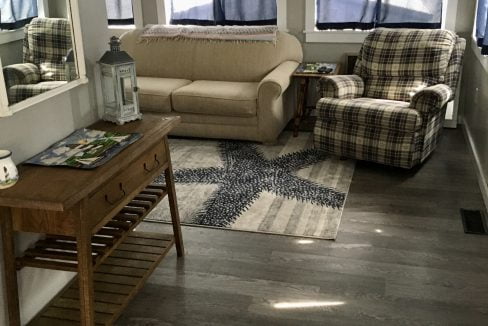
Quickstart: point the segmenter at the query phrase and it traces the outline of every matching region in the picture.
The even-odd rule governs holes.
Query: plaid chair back
[[[362,77],[365,83],[365,97],[404,101],[409,102],[413,94],[422,88],[440,83],[456,84],[459,73],[459,66],[451,68],[450,64],[455,65],[457,60],[451,60],[458,38],[454,33],[446,30],[426,30],[392,29],[379,28],[369,34],[366,38],[361,49],[355,68],[355,73]]]
[[[33,63],[39,67],[42,81],[66,81],[64,58],[72,47],[71,34],[71,27],[68,19],[58,18],[34,18],[30,23],[24,27],[25,36],[23,44],[23,55],[24,63]]]

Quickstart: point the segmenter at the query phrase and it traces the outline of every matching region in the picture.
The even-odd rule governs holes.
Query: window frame
[[[170,6],[171,0],[156,0],[157,2],[158,23],[164,25],[170,25]],[[276,0],[277,4],[277,26],[280,31],[288,31],[287,26],[287,0]]]
[[[478,47],[477,43],[478,41],[476,36],[477,14],[477,13],[479,2],[480,1],[476,0],[473,23],[473,28],[471,36],[471,48],[475,55],[486,72],[488,73],[488,55],[484,55],[481,53],[481,49]]]
[[[305,41],[308,43],[362,43],[369,32],[368,30],[318,30],[315,25],[316,23],[316,0],[306,0],[305,7],[305,28],[304,32],[305,36]],[[456,22],[458,0],[443,0],[443,7],[447,9],[443,11],[442,29],[454,30]]]
[[[143,19],[142,0],[132,0],[133,15],[134,19],[134,24],[132,25],[112,25],[108,24],[108,18],[107,21],[107,25],[112,34],[115,34],[116,36],[120,36],[127,31],[143,28],[144,24]]]
[[[0,30],[0,45],[9,43],[21,40],[24,38],[23,27],[18,28],[10,30]],[[46,13],[50,12],[49,11],[48,6],[48,0],[39,0],[37,1],[38,5],[38,17],[46,17]]]

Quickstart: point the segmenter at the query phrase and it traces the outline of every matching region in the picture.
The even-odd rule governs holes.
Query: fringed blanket
[[[139,39],[148,41],[160,39],[195,39],[219,41],[250,42],[269,42],[276,43],[278,26],[200,26],[160,25],[147,25],[141,35]]]

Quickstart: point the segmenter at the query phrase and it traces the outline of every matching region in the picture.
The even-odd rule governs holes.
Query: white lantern
[[[104,111],[103,120],[109,121],[121,125],[129,121],[140,120],[142,116],[139,109],[138,94],[135,65],[134,60],[124,51],[120,51],[120,40],[114,36],[110,40],[110,50],[103,55],[99,62],[101,70],[102,82],[102,88],[104,103]]]

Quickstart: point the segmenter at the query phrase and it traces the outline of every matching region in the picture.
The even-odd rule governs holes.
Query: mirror
[[[77,0],[14,0],[4,1],[0,0],[0,53],[3,78],[0,78],[2,96],[7,98],[2,100],[4,108],[0,115],[9,115],[38,101],[32,100],[39,97],[43,99],[68,89],[79,83],[80,79],[86,79],[84,71],[84,62],[80,61],[81,44],[81,35],[79,26],[78,5]]]

